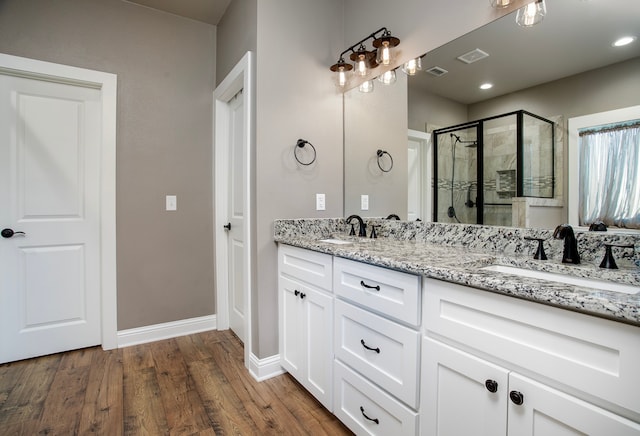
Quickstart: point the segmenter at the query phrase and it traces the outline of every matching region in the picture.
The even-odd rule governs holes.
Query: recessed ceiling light
[[[489,83],[485,83],[480,85],[480,89],[486,90],[492,88],[493,86],[493,84]]]
[[[636,40],[636,36],[627,36],[620,38],[613,43],[612,45],[615,47],[619,47],[627,45],[631,43]]]

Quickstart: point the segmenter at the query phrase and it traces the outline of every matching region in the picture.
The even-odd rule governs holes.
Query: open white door
[[[0,205],[0,227],[4,229],[0,241],[0,363],[100,344],[104,342],[103,327],[110,331],[105,349],[115,345],[115,304],[106,303],[114,311],[103,324],[102,310],[103,297],[110,293],[106,289],[103,296],[102,257],[102,185],[103,132],[103,96],[99,84],[36,74],[32,71],[17,71],[2,68],[4,61],[31,66],[45,66],[45,72],[61,66],[2,55],[0,59]]]

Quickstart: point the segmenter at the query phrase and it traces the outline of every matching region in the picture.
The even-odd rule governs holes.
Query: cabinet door
[[[576,435],[609,436],[640,436],[640,424],[626,419],[586,402],[515,373],[511,373],[509,380],[509,391],[518,392],[522,395],[522,405],[516,405],[513,401],[509,401],[509,423],[508,428],[509,436],[555,436]]]
[[[329,294],[311,289],[305,288],[305,296],[302,300],[305,317],[306,378],[305,386],[328,410],[332,411],[333,341],[332,329],[333,323],[333,298]]]
[[[421,435],[436,436],[456,436],[463,435],[486,436],[506,436],[507,425],[508,370],[429,338],[425,337],[423,341],[423,361],[421,400]]]
[[[279,281],[279,315],[280,319],[279,328],[281,365],[296,378],[300,380],[303,376],[305,352],[304,321],[303,300],[299,296],[302,291],[302,286],[298,283],[287,278],[280,276]]]

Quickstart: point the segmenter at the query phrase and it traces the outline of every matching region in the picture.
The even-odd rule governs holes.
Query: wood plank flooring
[[[0,365],[0,435],[27,435],[194,435],[348,435],[353,434],[318,402],[288,374],[257,383],[244,367],[242,344],[231,331],[212,331],[157,342],[108,351],[95,347]]]

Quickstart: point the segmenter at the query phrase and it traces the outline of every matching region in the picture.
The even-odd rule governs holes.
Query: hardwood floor
[[[211,331],[107,352],[95,347],[0,365],[0,433],[4,436],[13,435],[170,435],[347,435],[352,433],[287,374],[257,383],[244,367],[242,343],[229,331]]]

